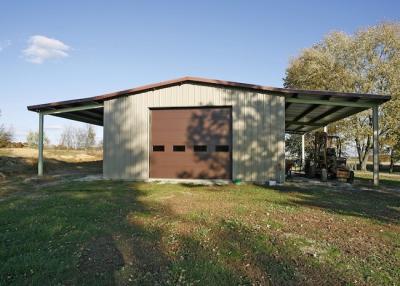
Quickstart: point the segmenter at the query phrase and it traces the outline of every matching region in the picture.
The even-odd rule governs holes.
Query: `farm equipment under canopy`
[[[325,132],[316,132],[314,139],[314,147],[311,153],[305,163],[305,172],[307,176],[312,178],[316,176],[322,179],[326,176],[328,178],[336,178],[340,181],[352,183],[354,179],[354,173],[347,165],[347,158],[342,156],[341,141],[339,136],[333,136],[329,135]]]

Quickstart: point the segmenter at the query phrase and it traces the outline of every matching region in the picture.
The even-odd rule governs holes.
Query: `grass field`
[[[102,152],[97,150],[91,150],[87,151],[83,150],[67,150],[45,149],[44,154],[45,161],[44,168],[45,173],[53,175],[59,173],[68,174],[81,173],[79,174],[97,173],[101,172],[102,161]],[[36,149],[28,148],[0,148],[0,172],[1,172],[8,176],[20,176],[35,175],[37,171],[37,160],[38,152]]]
[[[400,285],[400,193],[393,182],[380,189],[361,188],[366,182],[360,181],[360,190],[290,183],[284,186],[270,188],[252,185],[207,186],[137,183],[118,181],[76,181],[74,173],[68,177],[48,177],[41,180],[26,180],[21,173],[21,180],[17,185],[9,177],[1,183],[3,187],[12,186],[13,191],[0,192],[0,285],[224,285]]]
[[[380,183],[384,186],[388,186],[399,187],[400,189],[400,174],[398,173],[392,173],[392,174],[385,172],[380,172]],[[372,178],[373,178],[372,172],[366,171],[356,171],[355,175],[356,179],[357,179],[362,182],[372,182]]]

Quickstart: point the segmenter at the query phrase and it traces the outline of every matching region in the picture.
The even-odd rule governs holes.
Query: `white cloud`
[[[7,40],[0,42],[0,52],[1,52],[5,49],[11,45],[11,41],[10,40]]]
[[[22,51],[24,56],[26,60],[32,63],[39,64],[43,63],[46,60],[53,59],[64,58],[69,56],[68,52],[70,49],[70,47],[62,42],[56,39],[49,38],[41,35],[35,35],[31,36],[28,42],[28,47]]]

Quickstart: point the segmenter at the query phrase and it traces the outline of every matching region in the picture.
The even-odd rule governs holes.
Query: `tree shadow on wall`
[[[104,118],[105,116],[105,136],[107,136],[104,141],[104,157],[103,172],[106,178],[115,179],[138,179],[147,177],[142,167],[147,165],[147,153],[144,146],[142,146],[140,139],[143,132],[149,132],[144,128],[147,128],[145,122],[138,122],[133,119],[129,110],[133,110],[132,103],[127,96],[114,101],[111,103],[111,112],[105,111]]]
[[[186,131],[186,144],[193,155],[197,166],[201,166],[201,170],[191,170],[183,171],[178,174],[179,178],[217,179],[231,179],[230,163],[231,159],[231,136],[232,132],[231,121],[231,112],[230,108],[209,107],[211,108],[198,109],[193,111]],[[217,146],[228,146],[228,152],[216,152]],[[195,146],[206,146],[206,150],[197,152],[194,149]]]
[[[197,162],[202,162],[209,166],[209,171],[203,170],[202,177],[213,178],[214,174],[230,168],[227,164],[225,156],[230,156],[235,162],[236,169],[232,171],[235,178],[251,181],[257,181],[271,179],[280,179],[278,173],[285,168],[280,164],[284,150],[280,155],[278,146],[279,126],[284,123],[278,122],[279,118],[284,118],[283,109],[279,105],[279,101],[271,96],[272,100],[264,100],[256,93],[247,91],[244,95],[235,90],[227,90],[224,96],[225,106],[231,106],[231,112],[232,124],[229,122],[229,131],[233,137],[226,136],[225,121],[221,120],[221,111],[213,108],[222,108],[209,102],[202,105],[210,108],[198,113],[193,113],[187,128],[187,145],[209,145],[210,152],[195,152],[194,155]],[[228,144],[233,155],[215,152],[215,145],[224,145]],[[179,177],[186,178],[193,176],[193,172],[182,172]],[[284,134],[284,129],[280,131]]]

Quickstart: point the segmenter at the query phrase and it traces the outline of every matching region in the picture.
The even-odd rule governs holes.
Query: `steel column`
[[[379,109],[378,105],[377,105],[372,108],[373,112],[373,164],[373,184],[376,186],[380,185],[379,184],[379,128],[378,124],[379,114],[378,116]]]
[[[302,142],[301,153],[301,169],[304,170],[305,170],[305,143],[305,136],[304,133],[301,137]]]
[[[43,113],[39,113],[39,123],[38,142],[38,176],[42,176],[43,174],[43,141],[44,133],[43,129],[44,119],[44,115]]]

